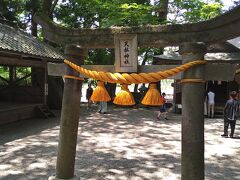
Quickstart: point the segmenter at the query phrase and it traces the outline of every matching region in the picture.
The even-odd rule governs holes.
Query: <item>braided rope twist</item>
[[[101,72],[103,71],[97,72],[98,71],[88,70],[83,68],[67,60],[64,60],[64,63],[68,65],[80,73],[90,78],[91,78],[105,82],[113,83],[126,84],[130,84],[135,83],[133,84],[148,83],[157,82],[160,80],[165,79],[178,73],[186,70],[194,66],[198,65],[202,65],[207,63],[206,61],[200,60],[192,61],[174,68],[162,71],[156,72],[146,73],[142,73],[136,74],[138,73],[133,73],[129,74],[125,73],[121,74],[119,73]]]

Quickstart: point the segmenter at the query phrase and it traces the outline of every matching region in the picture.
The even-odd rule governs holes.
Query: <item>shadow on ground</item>
[[[180,179],[181,169],[180,159],[181,153],[181,116],[176,114],[169,114],[169,121],[156,121],[157,109],[153,108],[146,109],[142,108],[136,109],[110,107],[110,114],[98,114],[95,107],[89,112],[84,106],[81,110],[75,168],[75,174],[83,179],[135,179],[139,180],[146,179],[156,180],[163,179]],[[46,179],[51,175],[55,173],[55,169],[59,128],[59,118],[45,120],[35,119],[14,123],[0,127],[0,157],[1,161],[0,168],[0,179]],[[240,174],[238,168],[240,165],[240,139],[220,138],[221,131],[223,127],[221,119],[205,119],[205,157],[206,175],[205,179],[240,179]],[[236,135],[239,129],[237,124]]]

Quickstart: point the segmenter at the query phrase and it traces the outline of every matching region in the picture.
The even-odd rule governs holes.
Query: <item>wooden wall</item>
[[[0,85],[0,101],[20,102],[25,103],[42,103],[42,104],[46,103],[45,90],[45,85],[47,82],[47,78],[46,65],[47,61],[45,60],[34,58],[25,58],[27,57],[22,58],[22,56],[17,56],[11,55],[7,56],[6,54],[0,54],[0,66],[4,65],[9,67],[9,80],[8,84],[2,85]],[[31,84],[25,85],[19,85],[19,77],[17,80],[16,75],[16,73],[11,72],[17,67],[31,67],[31,73],[29,77],[27,78],[31,78]],[[20,63],[23,62],[22,64]]]

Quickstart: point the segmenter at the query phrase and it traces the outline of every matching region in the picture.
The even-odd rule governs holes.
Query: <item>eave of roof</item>
[[[19,29],[0,23],[0,50],[11,52],[22,53],[23,55],[42,58],[46,58],[50,60],[51,62],[51,59],[56,60],[60,60],[64,59],[64,58],[63,54],[49,45],[43,42],[38,41],[36,38],[30,35]]]

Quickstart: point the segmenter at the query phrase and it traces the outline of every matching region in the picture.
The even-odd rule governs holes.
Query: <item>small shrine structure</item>
[[[53,77],[48,77],[47,66],[47,62],[62,63],[63,61],[63,54],[47,44],[39,41],[34,37],[26,33],[20,29],[16,25],[9,21],[0,19],[0,64],[1,72],[0,81],[0,124],[8,123],[14,121],[38,116],[39,113],[45,117],[45,114],[40,110],[47,107],[48,104],[55,103],[58,99],[61,105],[62,95],[57,96],[57,93],[53,93],[55,87]],[[36,110],[37,107],[40,113]],[[48,96],[49,92],[51,96]]]

